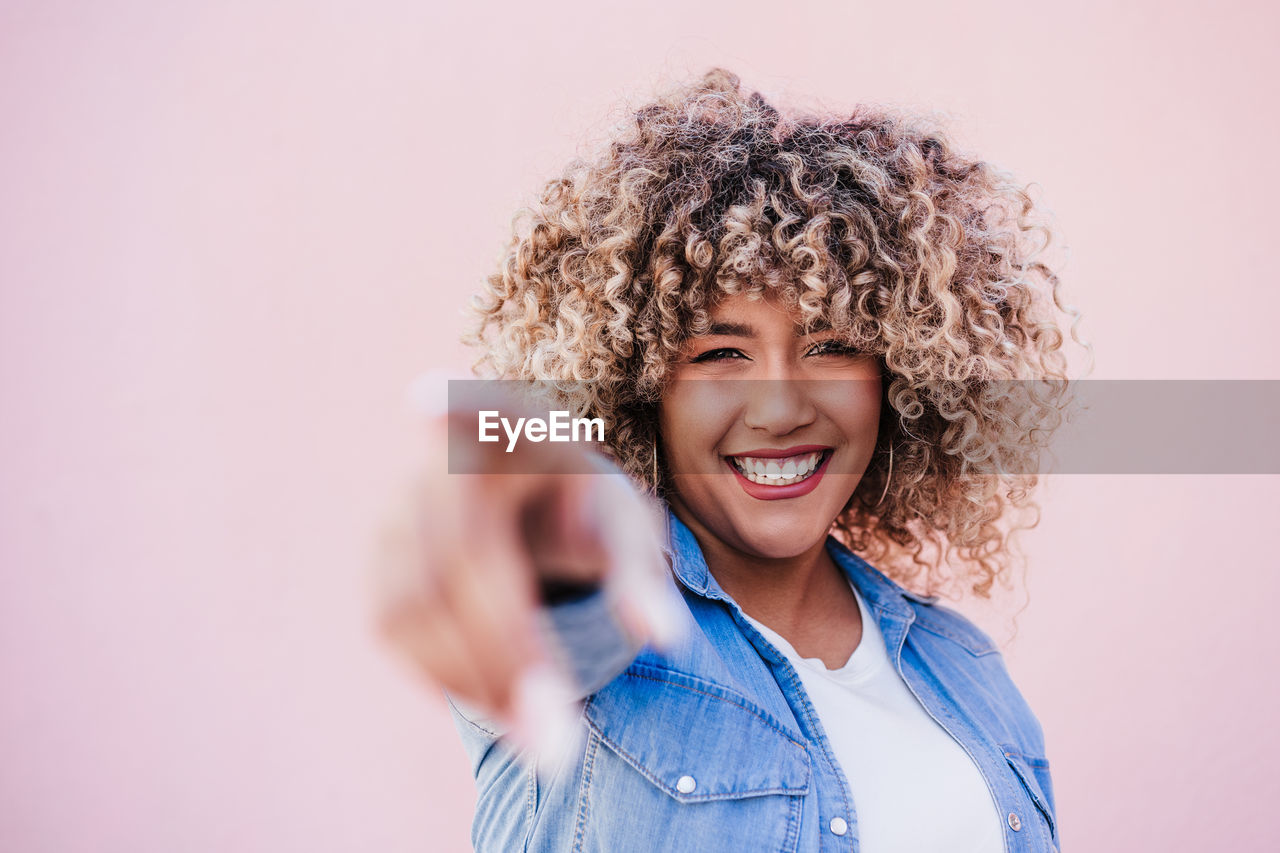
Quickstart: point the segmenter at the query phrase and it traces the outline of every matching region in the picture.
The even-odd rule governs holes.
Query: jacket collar
[[[827,547],[835,562],[850,579],[869,606],[879,611],[882,617],[909,622],[914,619],[915,611],[912,602],[931,604],[937,598],[918,595],[903,588],[850,550],[833,536],[828,536]],[[673,573],[684,586],[702,596],[717,600],[730,599],[710,572],[701,548],[692,532],[666,504],[668,547],[672,560]]]

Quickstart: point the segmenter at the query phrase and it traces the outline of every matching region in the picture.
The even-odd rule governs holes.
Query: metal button
[[[1015,831],[1019,831],[1021,827],[1021,820],[1017,814],[1011,812],[1008,816],[1008,825]]]
[[[681,776],[676,784],[677,790],[681,793],[687,794],[693,792],[696,787],[696,783],[693,777],[688,775]]]
[[[830,829],[836,836],[844,836],[848,829],[848,824],[842,817],[834,817],[830,822]]]

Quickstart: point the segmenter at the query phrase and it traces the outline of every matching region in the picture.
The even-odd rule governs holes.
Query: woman
[[[1059,837],[1043,734],[989,637],[930,593],[952,582],[984,597],[1006,571],[1010,511],[1028,508],[1036,456],[1064,403],[1061,391],[1019,381],[1066,379],[1057,282],[1031,238],[1046,235],[1025,192],[987,164],[958,154],[939,132],[870,108],[842,118],[784,115],[721,69],[640,109],[597,161],[577,161],[546,186],[528,229],[517,228],[504,263],[475,306],[483,376],[548,381],[562,404],[604,421],[607,462],[575,445],[470,446],[467,476],[448,476],[437,452],[389,531],[385,562],[401,573],[382,610],[384,633],[447,692],[481,792],[472,835],[478,850],[1056,851]],[[448,421],[474,435],[475,404],[431,421],[428,439],[443,448]],[[577,698],[576,712],[557,734],[555,713]],[[613,464],[629,478],[575,476]],[[657,496],[657,524],[644,511],[643,492]]]

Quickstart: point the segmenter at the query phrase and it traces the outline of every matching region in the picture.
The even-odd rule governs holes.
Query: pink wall
[[[425,2],[302,3],[7,2],[0,9],[0,430],[0,849],[7,851],[393,851],[466,849],[473,792],[463,753],[440,700],[411,681],[369,638],[362,576],[372,524],[414,444],[399,392],[425,366],[464,366],[457,311],[494,261],[512,211],[625,96],[643,97],[652,83],[724,63],[767,92],[803,94],[834,107],[867,98],[949,113],[960,140],[1040,186],[1072,251],[1065,278],[1097,350],[1097,378],[1276,378],[1279,294],[1263,254],[1277,232],[1276,12],[1269,3],[1109,3],[796,3],[781,20],[778,2],[602,4],[583,0],[435,11]],[[1061,476],[1047,482],[1042,526],[1024,536],[1031,596],[1007,659],[1046,729],[1069,851],[1276,849],[1276,663],[1280,636],[1276,626],[1275,477]],[[1019,596],[971,611],[1003,641]]]

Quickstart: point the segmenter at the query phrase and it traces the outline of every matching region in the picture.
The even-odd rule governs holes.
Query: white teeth
[[[789,485],[802,481],[812,475],[823,456],[823,452],[816,452],[780,460],[744,456],[730,457],[736,468],[750,481],[761,484],[774,485]]]

